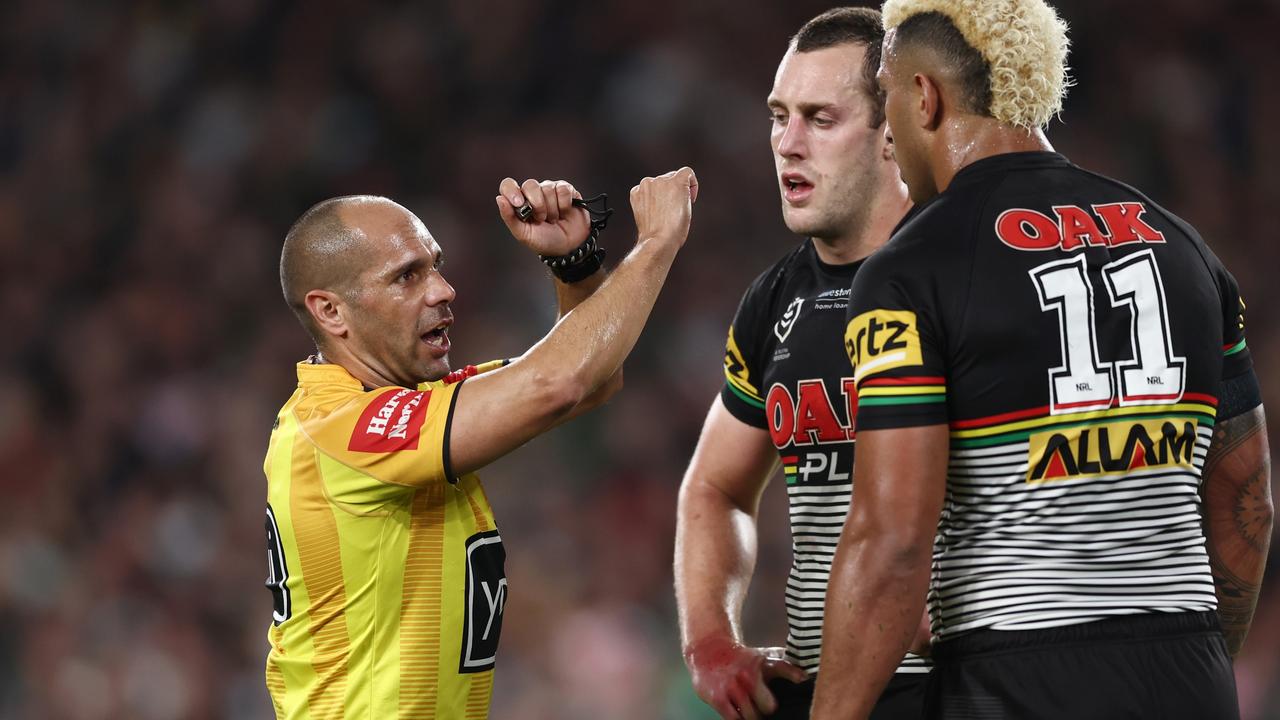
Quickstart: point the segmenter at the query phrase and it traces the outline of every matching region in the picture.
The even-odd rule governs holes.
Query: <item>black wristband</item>
[[[570,283],[581,281],[598,271],[602,266],[606,252],[598,243],[599,232],[607,226],[607,221],[614,211],[608,207],[607,194],[601,194],[587,200],[575,199],[573,205],[587,210],[590,218],[590,228],[586,240],[571,252],[562,256],[548,256],[538,255],[540,259],[561,282]],[[599,209],[593,208],[591,204],[598,202],[603,206]]]
[[[565,283],[575,283],[587,278],[597,272],[602,266],[606,252],[604,248],[596,247],[582,262],[572,265],[568,265],[561,268],[549,267],[556,278]]]

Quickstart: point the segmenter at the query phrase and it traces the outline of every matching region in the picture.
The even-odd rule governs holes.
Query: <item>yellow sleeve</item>
[[[327,413],[319,414],[300,420],[302,429],[320,453],[343,466],[384,484],[411,487],[419,487],[448,480],[445,460],[448,429],[458,384],[433,384],[422,389],[388,388],[358,394]]]

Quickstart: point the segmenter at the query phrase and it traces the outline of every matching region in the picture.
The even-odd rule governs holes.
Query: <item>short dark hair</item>
[[[866,50],[861,70],[863,89],[873,107],[872,127],[879,127],[885,121],[884,106],[885,96],[879,87],[876,76],[880,62],[884,32],[880,13],[875,9],[860,7],[838,7],[826,11],[807,21],[790,40],[796,52],[805,53],[848,43],[863,44]]]
[[[346,196],[328,199],[313,205],[293,224],[287,233],[281,252],[280,271],[281,288],[286,302],[320,349],[326,339],[316,324],[305,304],[305,294],[314,289],[327,289],[343,295],[349,294],[347,273],[351,255],[357,239],[356,232],[345,223],[339,213],[347,205],[368,199],[368,196]]]
[[[982,116],[991,116],[992,94],[990,65],[980,52],[969,43],[950,18],[939,12],[933,11],[913,15],[900,23],[896,29],[896,42],[901,45],[917,44],[931,48],[938,53],[944,65],[957,79],[959,95],[959,100],[967,111]]]

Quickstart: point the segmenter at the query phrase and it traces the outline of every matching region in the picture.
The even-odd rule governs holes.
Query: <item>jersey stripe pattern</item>
[[[1236,282],[1190,226],[1122,183],[1081,170],[1054,153],[1019,153],[984,159],[962,170],[945,192],[913,211],[855,279],[844,339],[858,385],[858,431],[947,423],[951,439],[945,498],[935,542],[929,602],[934,634],[944,640],[973,629],[1028,630],[1083,623],[1121,615],[1211,611],[1217,607],[1200,515],[1199,483],[1216,418],[1220,382],[1251,370]]]
[[[268,587],[273,594],[274,618],[268,632],[267,686],[278,718],[485,718],[488,714],[494,660],[506,590],[502,547],[484,491],[475,475],[451,478],[445,454],[451,412],[459,383],[427,383],[415,389],[385,388],[369,391],[338,365],[299,363],[297,390],[277,416],[264,465],[267,481]]]
[[[787,659],[811,673],[818,672],[825,601],[832,560],[851,501],[855,443],[852,429],[855,398],[850,368],[840,341],[850,283],[860,264],[833,266],[821,262],[807,240],[756,279],[744,296],[730,329],[726,345],[722,402],[735,417],[752,426],[767,430],[779,455],[788,498],[792,541],[792,565],[784,592],[788,626]],[[925,673],[930,667],[922,657],[907,655],[898,672]]]

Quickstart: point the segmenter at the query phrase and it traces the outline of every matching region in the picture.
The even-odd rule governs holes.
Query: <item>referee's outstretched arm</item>
[[[1224,381],[1222,416],[1227,417],[1216,424],[1211,445],[1206,459],[1201,490],[1207,548],[1218,601],[1218,613],[1230,653],[1234,657],[1239,653],[1251,624],[1266,563],[1273,522],[1273,507],[1270,486],[1270,461],[1264,410],[1261,404],[1234,416],[1229,405],[1232,383],[1254,383],[1254,388],[1246,396],[1257,398],[1256,378],[1250,370],[1246,378]]]
[[[691,220],[691,205],[697,194],[697,181],[692,169],[686,168],[655,178],[646,178],[630,192],[638,234],[636,245],[604,283],[560,320],[550,333],[507,367],[473,377],[459,388],[448,441],[452,472],[456,477],[477,470],[561,422],[614,376],[638,339],[678,250],[686,240]],[[504,214],[509,226],[514,222]]]

